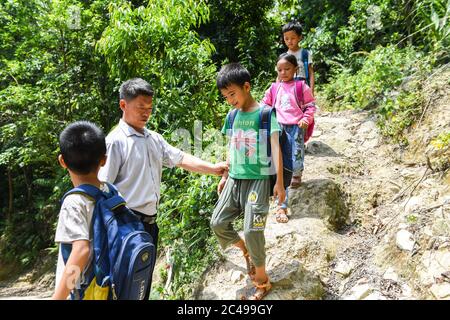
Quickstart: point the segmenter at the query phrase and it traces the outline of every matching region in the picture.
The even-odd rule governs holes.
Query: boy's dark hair
[[[101,160],[106,155],[106,149],[105,136],[102,130],[92,123],[87,121],[77,121],[67,126],[61,133],[59,137],[59,144],[61,153],[65,163],[70,170],[77,174],[88,174],[97,169]]]
[[[219,90],[226,88],[233,84],[238,85],[242,87],[245,83],[251,81],[251,76],[248,70],[239,63],[230,63],[223,66],[219,72],[217,76],[216,83]]]
[[[298,67],[298,63],[297,59],[293,54],[287,53],[282,53],[278,58],[277,60],[277,64],[280,60],[284,60],[283,59],[294,65],[296,67]]]
[[[282,27],[282,32],[283,34],[289,31],[294,31],[296,32],[298,36],[302,36],[303,32],[303,28],[301,24],[297,21],[294,20],[287,23]]]
[[[121,85],[119,90],[120,98],[125,100],[129,101],[141,95],[146,96],[153,96],[154,92],[150,84],[146,81],[140,78],[134,78],[126,81]]]

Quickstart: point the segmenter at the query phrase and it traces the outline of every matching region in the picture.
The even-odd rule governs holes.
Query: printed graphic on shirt
[[[257,132],[253,130],[246,130],[238,129],[233,132],[231,143],[231,147],[240,152],[244,152],[246,157],[250,157],[254,156],[257,151]]]
[[[281,97],[280,104],[280,108],[283,109],[289,109],[291,106],[290,102],[290,98],[289,95],[285,94],[284,93]]]

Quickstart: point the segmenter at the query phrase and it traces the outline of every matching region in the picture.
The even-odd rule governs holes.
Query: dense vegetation
[[[449,63],[450,0],[347,0],[341,1],[271,0],[255,1],[215,0],[87,1],[65,0],[1,0],[0,5],[0,197],[0,265],[12,262],[24,267],[30,266],[45,249],[54,251],[53,236],[61,195],[71,187],[68,176],[57,164],[57,136],[64,126],[75,120],[88,119],[97,123],[107,132],[116,124],[120,116],[117,91],[122,81],[137,75],[148,80],[156,90],[155,107],[149,127],[163,134],[175,144],[171,134],[184,127],[193,135],[195,119],[202,121],[203,136],[203,141],[190,140],[205,147],[216,140],[214,130],[220,128],[227,108],[214,86],[215,75],[222,62],[240,61],[249,68],[254,77],[255,94],[259,99],[273,78],[275,57],[284,50],[280,33],[282,23],[294,18],[303,23],[305,32],[304,46],[312,49],[322,106],[331,109],[355,108],[372,110],[380,115],[382,132],[395,142],[407,143],[402,135],[421,113],[422,103],[421,88],[431,72]],[[200,276],[217,251],[208,226],[208,220],[217,197],[215,190],[217,178],[186,173],[178,168],[164,171],[159,221],[163,248],[170,249],[176,272],[170,290],[157,289],[168,298],[188,297],[192,292],[191,282]],[[444,132],[436,144],[436,148],[449,148],[450,133]],[[223,148],[209,147],[219,152],[198,155],[214,161],[221,158]],[[410,86],[400,86],[409,80]]]

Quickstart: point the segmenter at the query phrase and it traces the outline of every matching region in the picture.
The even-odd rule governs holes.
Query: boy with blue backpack
[[[91,231],[91,225],[95,204],[94,200],[81,194],[72,194],[64,198],[60,212],[56,232],[55,240],[59,245],[58,261],[56,275],[56,285],[53,299],[66,299],[72,290],[80,287],[84,275],[92,264],[93,256],[93,235]],[[60,135],[59,140],[61,154],[58,158],[60,165],[68,171],[74,187],[81,185],[88,184],[105,191],[109,191],[107,185],[100,182],[97,178],[97,172],[106,160],[106,152],[105,137],[102,131],[91,122],[77,122],[67,126]],[[63,244],[71,246],[71,252],[66,262],[63,258]]]
[[[122,278],[111,272],[117,260],[117,249],[131,251],[139,256],[152,253],[148,234],[139,235],[140,239],[134,238],[135,243],[141,244],[142,250],[137,250],[131,246],[121,246],[122,239],[117,227],[117,221],[129,223],[126,231],[122,230],[123,236],[133,236],[132,231],[144,230],[137,217],[129,216],[123,200],[112,185],[100,181],[97,176],[100,167],[104,165],[106,160],[106,152],[105,135],[95,124],[85,121],[78,121],[67,126],[60,135],[59,142],[61,153],[58,158],[60,165],[68,171],[74,188],[65,195],[63,199],[56,230],[55,241],[59,244],[58,261],[56,275],[56,286],[52,299],[67,299],[70,293],[72,299],[104,300],[116,293],[110,288],[120,281],[123,289],[130,279],[136,280],[135,275],[122,272]],[[112,207],[121,208],[122,214],[116,210],[116,214],[126,217],[115,219],[112,215]],[[121,267],[133,265],[133,261],[127,261],[121,258],[117,266]],[[124,294],[121,298],[136,298],[125,291],[121,290]],[[145,288],[146,282],[141,283]]]
[[[266,110],[255,101],[250,92],[250,84],[251,78],[249,72],[237,62],[223,66],[217,77],[217,86],[221,93],[228,103],[234,107],[227,115],[222,132],[230,136],[231,140],[229,146],[229,173],[224,174],[218,186],[220,196],[212,216],[210,224],[223,249],[230,245],[238,247],[242,252],[246,262],[248,274],[254,285],[249,293],[241,298],[256,300],[260,300],[267,295],[272,286],[265,268],[265,241],[264,232],[269,206],[269,198],[272,190],[274,197],[278,196],[279,201],[284,202],[285,192],[282,159],[279,144],[279,127],[272,107]],[[233,228],[232,221],[240,215],[244,211],[244,241]],[[269,150],[277,171],[270,173],[270,164],[267,156]],[[272,173],[276,173],[276,178],[272,187],[270,178]]]
[[[300,47],[300,43],[303,37],[303,29],[300,23],[296,21],[292,21],[285,24],[282,28],[283,40],[288,49],[287,53],[294,55],[297,59],[298,63],[298,69],[296,75],[296,79],[305,80],[311,89],[312,94],[314,95],[315,80],[314,75],[313,63],[313,59],[311,51]]]
[[[74,188],[64,195],[59,216],[55,239],[59,246],[56,285],[53,299],[67,299],[69,294],[73,300],[98,300],[115,299],[142,300],[149,285],[149,276],[154,263],[151,258],[155,249],[148,234],[139,219],[125,206],[125,202],[113,185],[101,182],[97,177],[100,167],[104,165],[106,160],[106,147],[104,134],[98,127],[88,121],[78,121],[67,126],[60,135],[59,141],[61,153],[58,158],[62,167],[68,170]]]

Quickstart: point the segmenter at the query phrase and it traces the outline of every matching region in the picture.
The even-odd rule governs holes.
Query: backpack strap
[[[72,189],[65,194],[61,200],[62,203],[68,195],[75,194],[82,194],[95,201],[98,200],[102,193],[102,191],[96,187],[92,185],[87,184],[83,184]]]
[[[228,114],[227,115],[228,126],[230,130],[231,129],[233,128],[234,121],[237,114],[239,110],[235,108],[231,110],[230,110]]]
[[[83,184],[79,186],[72,189],[65,194],[61,200],[61,204],[63,202],[66,197],[72,194],[81,194],[86,196],[91,199],[91,200],[96,201],[102,196],[103,192],[95,186],[87,184]],[[61,243],[61,251],[62,257],[64,261],[64,264],[66,264],[72,250],[72,244],[70,243]],[[108,187],[110,187],[110,184],[108,184]]]
[[[267,156],[270,157],[271,155],[271,143],[270,139],[271,125],[271,121],[272,113],[276,113],[275,107],[265,106],[260,109],[260,130],[264,130],[262,131],[266,134],[267,144]]]
[[[304,67],[305,73],[306,82],[308,83],[309,86],[309,68],[308,70],[309,64],[308,58],[309,56],[309,51],[306,49],[302,49],[301,56]]]
[[[90,198],[95,201],[99,200],[103,196],[105,195],[105,192],[94,186],[89,184],[83,184],[72,189],[65,194],[61,200],[61,204],[67,196],[71,194],[82,194]],[[118,195],[118,191],[116,187],[113,185],[107,182],[105,182],[108,187],[110,196],[117,195]]]
[[[272,107],[275,107],[275,105],[278,93],[281,87],[281,82],[274,82],[276,83],[272,83],[270,90],[272,98]]]
[[[303,111],[304,100],[303,95],[303,85],[304,81],[302,80],[295,80],[295,86],[294,91],[295,89],[295,95],[297,104],[302,111]]]

